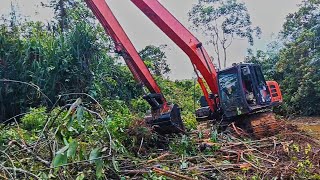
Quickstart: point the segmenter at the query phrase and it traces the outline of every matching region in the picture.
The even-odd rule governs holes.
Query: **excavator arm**
[[[134,76],[136,80],[146,86],[151,93],[161,93],[160,89],[155,81],[152,76],[150,72],[139,55],[128,37],[113,14],[111,10],[104,0],[86,0],[87,5],[98,19],[104,28],[107,34],[111,37],[115,44],[116,52],[120,54],[124,59],[130,70]]]
[[[196,73],[198,77],[198,80],[207,102],[211,110],[215,111],[217,107],[216,102],[212,100],[212,97],[209,97],[210,92],[208,92],[204,83],[198,72],[199,71],[204,79],[210,90],[213,95],[218,94],[218,88],[217,73],[214,65],[211,59],[206,51],[203,47],[201,42],[189,31],[164,7],[156,0],[130,0],[152,21],[176,44],[187,54],[190,59]]]
[[[130,40],[110,9],[105,0],[85,0],[88,7],[89,7],[100,22],[108,35],[111,37],[115,44],[116,52],[120,54],[124,59],[126,63],[133,75],[135,79],[149,90],[150,94],[148,94],[143,97],[151,106],[151,115],[147,116],[146,118],[149,123],[154,126],[157,131],[163,133],[167,133],[184,132],[184,127],[181,118],[180,112],[180,108],[176,105],[173,104],[169,106],[166,101],[159,87],[133,45]]]

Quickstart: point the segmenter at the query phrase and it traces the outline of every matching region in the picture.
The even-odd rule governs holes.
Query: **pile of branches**
[[[219,133],[210,127],[206,129],[201,128],[188,134],[175,136],[165,136],[157,135],[141,121],[136,121],[127,129],[113,131],[107,115],[98,103],[92,111],[84,105],[78,98],[74,103],[49,111],[41,111],[45,120],[41,127],[28,129],[19,123],[13,117],[13,124],[1,127],[0,168],[0,179],[116,179],[136,179],[165,177],[169,179],[225,179],[238,178],[242,179],[255,178],[270,178],[274,177],[285,178],[319,178],[320,170],[320,146],[319,142],[288,124],[283,125],[281,132],[277,135],[260,139],[253,139],[245,135],[238,134],[234,131]],[[124,134],[128,134],[127,139],[121,139],[116,135],[117,131],[124,131]]]
[[[157,174],[174,179],[232,179],[236,178],[245,179],[257,178],[259,179],[284,178],[297,178],[316,179],[320,177],[320,144],[318,140],[311,137],[300,131],[294,126],[290,124],[284,124],[280,133],[274,136],[256,139],[240,135],[234,131],[217,134],[214,130],[208,133],[208,129],[202,129],[192,132],[190,141],[193,140],[194,144],[197,148],[195,155],[186,156],[173,151],[162,152],[158,154],[154,158],[147,160],[140,164],[123,168],[122,173],[135,176],[152,171]],[[199,138],[199,134],[206,134],[204,138]]]

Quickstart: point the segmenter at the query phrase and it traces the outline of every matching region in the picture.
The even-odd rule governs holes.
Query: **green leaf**
[[[76,180],[83,180],[85,177],[83,173],[81,173],[81,174],[77,176]]]
[[[167,166],[163,166],[163,168],[162,166],[163,170],[169,171],[171,169]]]
[[[184,161],[181,163],[181,164],[180,168],[183,169],[184,169],[188,168],[188,163]]]
[[[115,156],[113,156],[112,159],[113,166],[117,173],[118,172],[120,171],[119,168],[118,163],[115,158]]]
[[[77,119],[80,125],[81,125],[81,122],[83,118],[84,110],[83,112],[83,108],[84,107],[80,106],[77,108],[77,112],[76,116],[77,114]]]
[[[100,154],[101,152],[99,147],[98,147],[94,149],[90,152],[89,161],[90,159],[90,163],[92,163],[96,161],[96,158],[100,157]]]
[[[76,154],[76,150],[78,145],[78,142],[76,140],[72,140],[69,144],[69,147],[67,152],[67,156],[73,158],[74,158],[75,154]]]
[[[221,164],[231,164],[231,162],[227,160],[225,160],[221,162],[223,163]]]
[[[99,159],[95,161],[96,169],[96,174],[97,178],[101,178],[103,174],[103,161],[100,159]]]
[[[70,128],[73,124],[74,119],[76,115],[74,114],[73,113],[71,117],[70,115],[69,122],[68,120],[66,127],[67,125],[68,131]]]
[[[57,152],[56,153],[57,155],[60,154],[64,153],[69,147],[69,144],[67,145],[62,148]]]
[[[63,165],[67,163],[67,153],[60,153],[56,155],[53,160],[53,167],[57,167]]]
[[[78,130],[74,128],[70,126],[69,128],[68,126],[68,131],[71,132],[80,133],[77,131]]]
[[[63,133],[64,138],[63,136],[63,141],[66,146],[69,144],[65,136],[64,135]]]

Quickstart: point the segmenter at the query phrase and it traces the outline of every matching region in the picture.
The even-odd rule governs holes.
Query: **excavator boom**
[[[259,66],[252,64],[238,64],[234,66],[217,72],[211,59],[199,40],[186,28],[157,0],[130,0],[155,24],[177,45],[188,55],[198,77],[198,81],[203,92],[206,103],[202,103],[202,107],[196,111],[197,120],[213,120],[227,123],[228,125],[230,121],[244,122],[249,123],[253,130],[257,134],[261,134],[261,129],[264,130],[269,128],[261,128],[263,124],[270,128],[269,124],[274,124],[274,118],[269,118],[272,116],[251,116],[254,114],[260,114],[274,105],[282,101],[281,93],[277,83],[273,81],[266,82]],[[204,83],[199,75],[200,72],[211,92],[209,93]],[[250,119],[239,120],[242,117],[259,117],[252,120]]]
[[[136,80],[146,86],[151,93],[161,93],[160,89],[146,66],[131,42],[117,20],[113,14],[111,10],[104,0],[86,0],[87,5],[98,19],[104,28],[108,35],[110,35],[114,42],[116,47],[116,51],[122,55],[123,55],[124,59],[134,76]]]
[[[205,80],[206,83],[210,89],[212,94],[218,94],[218,90],[217,75],[215,67],[211,59],[206,51],[203,47],[201,42],[187,29],[183,25],[164,7],[156,0],[130,0],[152,21],[173,41],[187,54],[190,59],[195,71],[198,76],[198,81],[201,86],[202,90],[209,105],[213,112],[216,108],[215,103],[211,100],[203,82],[200,78],[197,71],[199,71]]]
[[[123,29],[115,17],[105,0],[85,0],[88,6],[101,23],[106,32],[113,40],[115,44],[116,52],[120,54],[124,59],[130,70],[134,76],[137,81],[143,85],[149,90],[150,94],[145,95],[143,98],[150,104],[151,108],[151,115],[147,115],[146,118],[147,123],[153,125],[155,130],[163,134],[170,133],[176,133],[183,132],[184,128],[181,117],[180,113],[180,109],[178,105],[174,104],[168,105],[159,87],[152,76],[149,70],[146,66]]]

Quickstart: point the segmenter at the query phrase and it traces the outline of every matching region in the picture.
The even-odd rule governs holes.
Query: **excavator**
[[[274,115],[271,111],[272,107],[276,106],[282,103],[282,96],[279,85],[276,81],[266,81],[264,77],[260,66],[256,64],[246,63],[233,64],[232,67],[220,70],[215,68],[212,60],[200,41],[186,28],[157,0],[130,0],[136,6],[180,48],[186,53],[190,60],[203,94],[200,100],[201,107],[195,111],[197,122],[209,121],[219,125],[222,129],[232,123],[236,123],[236,125],[256,137],[263,137],[275,133],[279,128]],[[176,104],[168,103],[150,72],[138,54],[136,50],[109,7],[104,0],[85,0],[86,3],[100,22],[108,35],[112,38],[115,43],[115,49],[124,59],[134,77],[141,85],[149,90],[149,94],[145,91],[144,99],[151,105],[151,114],[146,117],[146,121],[158,132],[162,134],[177,133],[181,133],[185,132],[184,126],[181,117],[181,108]]]

